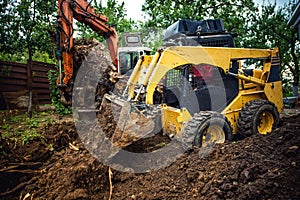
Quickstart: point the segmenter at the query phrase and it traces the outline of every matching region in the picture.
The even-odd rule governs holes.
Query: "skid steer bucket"
[[[156,127],[156,123],[155,123],[157,116],[153,115],[148,115],[142,112],[134,105],[127,101],[123,100],[118,97],[114,95],[105,95],[100,109],[109,109],[116,123],[116,126],[113,134],[109,138],[113,145],[118,147],[123,148],[142,138],[149,137],[153,135],[155,131],[154,130]]]

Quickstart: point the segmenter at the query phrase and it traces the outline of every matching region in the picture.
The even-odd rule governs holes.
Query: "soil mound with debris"
[[[133,199],[298,199],[300,196],[300,183],[299,150],[300,138],[297,130],[300,125],[300,115],[296,117],[283,119],[281,128],[276,129],[273,133],[266,135],[255,135],[246,139],[229,144],[219,145],[213,148],[203,148],[194,150],[191,154],[183,156],[174,163],[168,168],[147,174],[128,176],[125,179],[126,184],[122,184],[124,181],[124,176],[120,175],[116,177],[114,190],[116,199],[127,199],[123,197],[130,197]],[[123,187],[117,187],[118,183]]]
[[[117,81],[117,71],[116,66],[113,65],[110,55],[109,51],[104,44],[94,39],[84,39],[74,40],[73,60],[74,66],[73,78],[75,82],[73,92],[73,96],[75,95],[77,98],[75,102],[75,106],[89,106],[83,101],[89,101],[96,102],[96,107],[100,107],[99,106],[102,100],[103,95],[114,89],[115,82]],[[96,95],[81,95],[82,90],[86,93],[92,93]],[[79,99],[84,97],[84,100]]]
[[[5,140],[0,140],[1,151],[0,158],[0,199],[110,199],[137,199],[300,199],[300,169],[299,165],[300,155],[300,138],[299,134],[300,122],[300,115],[295,116],[282,118],[279,127],[269,135],[254,135],[248,138],[227,144],[218,145],[210,148],[201,148],[185,154],[168,167],[163,169],[143,174],[137,174],[121,172],[109,169],[94,158],[85,148],[78,137],[73,122],[65,121],[46,127],[42,130],[44,138],[16,148]],[[157,140],[161,142],[161,138],[156,136]],[[136,142],[142,146],[144,142]]]

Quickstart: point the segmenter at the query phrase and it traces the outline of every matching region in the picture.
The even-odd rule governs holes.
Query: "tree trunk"
[[[32,115],[32,79],[33,81],[32,74],[33,76],[32,71],[32,48],[30,47],[28,47],[29,58],[27,62],[28,68],[30,75],[28,78],[29,79],[28,82],[29,95],[28,110],[28,114],[31,119]]]
[[[27,38],[28,50],[28,56],[29,58],[27,63],[29,64],[28,66],[30,73],[30,78],[28,87],[29,91],[29,97],[28,112],[30,119],[32,116],[32,84],[33,80],[32,67],[32,59],[33,55],[32,40],[33,26],[29,29],[28,33],[29,33]],[[35,24],[36,14],[36,0],[34,0],[33,3],[33,15],[32,20]]]

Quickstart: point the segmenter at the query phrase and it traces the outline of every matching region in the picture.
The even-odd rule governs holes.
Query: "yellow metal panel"
[[[263,81],[267,81],[269,76],[269,74],[271,67],[271,62],[267,62],[269,63],[264,63],[263,70],[261,77],[261,78]]]
[[[146,91],[147,89],[146,102],[148,104],[153,104],[153,95],[155,88],[160,81],[165,75],[167,71],[176,67],[188,64],[199,64],[203,63],[211,65],[220,67],[226,72],[230,67],[230,63],[231,59],[256,58],[262,58],[271,60],[271,56],[274,51],[267,49],[268,50],[255,49],[233,48],[207,47],[187,47],[183,46],[179,47],[177,46],[175,47],[170,47],[163,51],[158,62],[156,66],[153,70],[153,72],[148,81]],[[261,84],[265,84],[264,83],[254,78],[253,80]]]
[[[145,86],[147,85],[149,78],[152,74],[153,70],[156,66],[157,62],[160,57],[161,54],[159,50],[154,56],[148,68],[143,68],[145,69],[143,73],[144,73],[141,77],[140,75],[139,84],[141,84]]]
[[[179,132],[180,131],[179,128],[177,120],[177,118],[180,114],[180,109],[172,108],[173,107],[164,106],[162,109],[162,121],[163,129],[164,133],[171,134],[175,134]]]
[[[132,83],[137,76],[138,78],[138,73],[140,69],[140,67],[142,63],[143,62],[145,57],[142,56],[138,61],[130,77],[128,81],[128,83]]]
[[[182,108],[181,111],[181,112],[177,119],[178,122],[181,123],[181,124],[186,122],[192,117],[188,110],[186,108]]]
[[[170,66],[166,66],[159,64],[158,64],[156,68],[155,68],[152,76],[150,77],[148,85],[146,91],[147,91],[146,100],[146,104],[153,104],[153,94],[157,85],[162,79],[168,71],[172,69],[172,67]]]
[[[128,83],[133,84],[134,84],[138,83],[139,77],[143,75],[142,74],[143,68],[148,68],[153,58],[153,56],[152,56],[145,55],[141,57],[138,62],[134,69],[134,70],[131,77],[130,78],[128,82]],[[137,72],[136,73],[136,74],[133,73]]]
[[[191,117],[190,113],[185,108],[181,109],[178,109],[164,105],[162,107],[162,121],[163,129],[164,133],[171,134],[181,134],[183,127],[184,122],[187,122]]]
[[[162,54],[162,59],[161,57],[160,64],[162,65],[169,66],[173,68],[183,65],[191,63],[194,64],[206,63],[208,64],[215,65],[215,63],[212,57],[214,57],[209,54],[204,47],[185,47],[181,46],[183,47],[170,47],[165,50]],[[229,52],[225,52],[222,56],[223,59],[228,59],[230,56]]]
[[[282,82],[280,81],[276,81],[278,82],[266,83],[264,90],[266,96],[269,101],[274,103],[280,113],[281,112],[283,111],[283,104],[282,87]]]
[[[262,75],[262,70],[258,69],[254,69],[253,72],[253,77],[260,79]]]
[[[272,57],[276,57],[279,58],[279,51],[278,47],[274,47],[276,48],[273,48],[272,55]]]
[[[162,65],[166,65],[174,67],[190,63],[195,64],[199,64],[204,63],[220,67],[224,69],[225,72],[230,66],[230,59],[257,58],[267,58],[271,59],[272,50],[268,49],[251,49],[243,48],[209,47],[190,47],[182,46],[180,47],[170,47],[165,50],[162,55],[163,59],[159,60]]]

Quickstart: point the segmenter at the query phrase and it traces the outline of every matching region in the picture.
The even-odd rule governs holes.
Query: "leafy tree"
[[[252,0],[205,0],[201,1],[189,0],[146,0],[143,6],[143,11],[150,16],[150,20],[145,23],[145,27],[158,27],[165,28],[180,19],[185,19],[198,20],[212,18],[222,18],[224,21],[226,29],[230,32],[237,32],[239,37],[235,38],[235,43],[237,47],[270,48],[275,47],[279,47],[280,53],[282,72],[285,74],[289,72],[292,74],[295,94],[298,90],[299,80],[299,41],[297,41],[296,30],[293,29],[287,26],[287,22],[290,15],[298,0],[290,0],[290,3],[281,8],[277,8],[276,4],[267,4],[258,9]],[[288,82],[288,80],[283,81]]]
[[[31,0],[22,0],[6,1],[0,1],[1,6],[0,7],[1,12],[0,17],[0,44],[1,42],[0,49],[1,53],[14,54],[22,54],[27,59],[32,59],[33,53],[37,50],[46,52],[52,55],[51,50],[53,43],[52,43],[47,30],[51,27],[51,23],[54,19],[54,14],[56,14],[56,1],[54,0],[47,1]]]
[[[278,47],[280,52],[280,56],[282,73],[284,75],[291,73],[293,81],[294,93],[293,95],[297,95],[298,91],[299,81],[299,76],[300,44],[297,40],[297,34],[295,29],[288,27],[287,23],[290,16],[290,14],[296,5],[296,0],[293,0],[283,7],[276,7],[276,4],[270,4],[262,6],[261,12],[257,13],[256,16],[251,18],[251,22],[248,27],[248,31],[244,38],[244,46],[248,47],[257,48],[269,48]],[[284,82],[288,82],[288,80],[284,80]],[[283,76],[284,79],[288,76]]]
[[[1,4],[0,8],[1,12],[0,17],[0,49],[1,51],[0,56],[3,58],[13,58],[20,61],[28,60],[30,61],[34,58],[38,60],[42,57],[44,61],[52,60],[48,55],[52,56],[52,49],[54,44],[49,36],[48,31],[51,27],[55,18],[54,16],[57,15],[57,8],[55,0],[44,1],[36,0],[14,0],[12,1],[1,1],[0,4]],[[32,95],[32,84],[29,80],[29,94]],[[30,117],[32,114],[31,106],[28,107]],[[30,69],[32,66],[29,66]]]
[[[222,18],[224,21],[226,29],[230,32],[237,32],[242,34],[246,32],[243,25],[249,23],[249,16],[254,15],[257,10],[257,8],[252,0],[205,0],[201,1],[191,0],[146,0],[144,6],[143,4],[142,10],[149,15],[150,19],[151,20],[147,21],[145,26],[152,27],[156,27],[165,28],[175,22],[179,19],[184,19],[199,20],[211,18]],[[239,47],[241,43],[241,38],[237,38],[236,43]]]
[[[109,25],[114,26],[115,26],[117,33],[127,32],[132,30],[134,23],[133,19],[129,19],[129,20],[125,18],[126,14],[126,10],[124,7],[124,1],[120,3],[119,5],[117,0],[108,0],[106,6],[102,6],[102,1],[92,1],[91,6],[92,6],[96,9],[95,10],[104,15],[108,16],[109,21]],[[100,41],[103,41],[103,37],[99,35],[98,34],[98,33],[92,30],[87,26],[81,22],[76,22],[76,26],[77,26],[76,30],[80,38],[96,38]]]
[[[15,20],[16,6],[17,2],[5,0],[0,2],[0,51],[3,53],[11,53],[15,52],[15,48],[17,45],[17,41],[16,43],[19,34],[18,32],[17,25],[18,25]]]
[[[160,28],[144,27],[142,27],[139,32],[140,32],[142,37],[142,41],[143,45],[152,49],[152,54],[154,54],[158,48],[162,46],[163,44],[164,33],[164,29]]]

